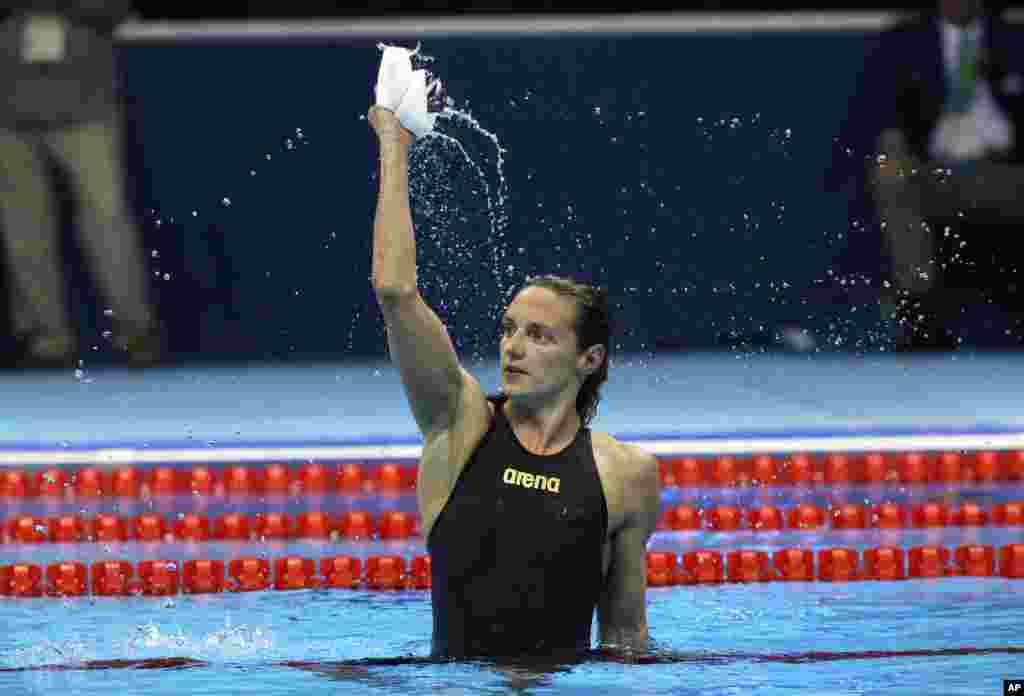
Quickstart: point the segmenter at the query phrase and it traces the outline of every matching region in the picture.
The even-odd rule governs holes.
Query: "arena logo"
[[[556,477],[532,474],[509,467],[504,470],[503,477],[503,482],[510,485],[515,485],[557,494],[560,490],[560,478]]]

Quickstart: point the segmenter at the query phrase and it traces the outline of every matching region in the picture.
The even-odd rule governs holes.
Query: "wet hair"
[[[522,289],[530,287],[541,287],[573,300],[576,307],[574,327],[577,338],[577,350],[581,352],[594,345],[601,344],[606,348],[604,360],[598,369],[586,378],[576,399],[576,409],[584,425],[588,425],[595,415],[600,398],[600,387],[607,379],[611,348],[610,341],[612,326],[606,289],[568,278],[552,275],[527,277]]]

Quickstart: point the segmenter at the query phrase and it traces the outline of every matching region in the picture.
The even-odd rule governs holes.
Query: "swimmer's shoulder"
[[[615,464],[617,469],[624,474],[635,475],[649,475],[657,473],[658,465],[656,457],[636,444],[624,442],[602,431],[591,431],[591,441],[596,454],[600,454],[609,459],[611,463]]]
[[[595,457],[602,476],[611,477],[615,483],[632,491],[647,491],[650,495],[633,497],[645,507],[656,505],[660,507],[660,475],[656,456],[635,444],[623,442],[604,432],[591,430],[591,440]]]

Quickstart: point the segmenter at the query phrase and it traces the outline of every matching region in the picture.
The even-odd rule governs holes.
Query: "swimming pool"
[[[430,663],[431,609],[415,512],[414,461],[239,463],[7,468],[0,480],[5,506],[0,609],[6,629],[0,639],[0,684],[16,693],[109,693],[113,687],[128,693],[316,693],[501,692],[729,694],[1001,693],[1003,678],[1018,677],[1024,645],[1018,636],[1024,621],[1021,454],[1016,452],[899,454],[662,457],[664,516],[649,546],[648,622],[655,646],[650,655],[628,666],[599,653],[573,665]],[[852,560],[862,579],[839,582],[844,562]],[[884,579],[898,566],[905,580]],[[982,549],[976,556],[956,553],[960,548]],[[46,596],[55,589],[77,596]],[[879,548],[903,552],[886,558]]]
[[[726,581],[652,587],[647,591],[650,630],[656,648],[645,664],[625,665],[597,657],[573,666],[501,668],[480,663],[430,664],[431,614],[428,590],[313,589],[183,594],[184,560],[221,560],[226,583],[231,559],[267,558],[266,571],[250,566],[250,582],[274,582],[276,559],[398,556],[410,564],[425,551],[412,517],[387,514],[389,539],[358,538],[386,513],[415,513],[414,497],[408,487],[416,457],[415,426],[400,395],[399,375],[387,365],[151,370],[142,375],[89,369],[81,380],[73,376],[8,379],[0,392],[0,408],[10,415],[0,432],[0,566],[128,560],[138,581],[138,563],[145,560],[173,560],[180,587],[170,596],[0,597],[0,686],[13,693],[265,694],[364,692],[744,694],[1001,693],[1002,679],[1019,677],[1024,581],[1000,577],[999,549],[1024,542],[1024,428],[1016,414],[1024,363],[1008,355],[924,359],[688,356],[628,360],[616,365],[596,427],[655,452],[663,463],[663,517],[650,552],[674,553],[678,572],[661,573],[675,583],[694,580],[683,573],[687,555],[701,550]],[[955,549],[966,546],[993,550],[971,562],[996,575],[834,582],[820,580],[821,550],[852,549],[864,571],[864,551],[892,547],[904,553],[874,567],[911,569],[910,549],[949,549],[947,564],[918,562],[918,573],[956,565]],[[810,549],[814,580],[728,582],[730,551],[746,553],[738,566],[746,578],[776,566],[775,552]],[[45,534],[84,534],[89,521],[108,514],[92,532],[107,535],[103,542],[11,540],[9,520],[21,516],[49,519]],[[315,510],[349,523],[334,538],[274,538],[300,528],[300,515]],[[471,366],[489,388],[498,381],[495,365]],[[72,473],[95,467],[123,473],[92,477]],[[306,535],[324,532],[323,520],[305,519]],[[263,490],[239,471],[262,470]],[[38,534],[34,520],[14,533]],[[791,572],[799,568],[801,556],[787,555]],[[78,576],[75,565],[64,576],[70,587]],[[141,530],[150,540],[120,540]],[[107,584],[124,566],[107,567]],[[218,568],[209,564],[199,575],[208,578]]]

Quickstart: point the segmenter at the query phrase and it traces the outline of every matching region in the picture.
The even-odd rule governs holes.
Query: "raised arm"
[[[391,111],[375,106],[370,109],[368,118],[378,137],[380,148],[380,175],[378,201],[375,215],[372,268],[373,287],[386,324],[388,344],[392,362],[398,367],[413,415],[422,434],[426,439],[451,427],[464,378],[450,336],[437,315],[422,299],[417,286],[415,237],[409,199],[409,176],[408,157],[413,138]]]

